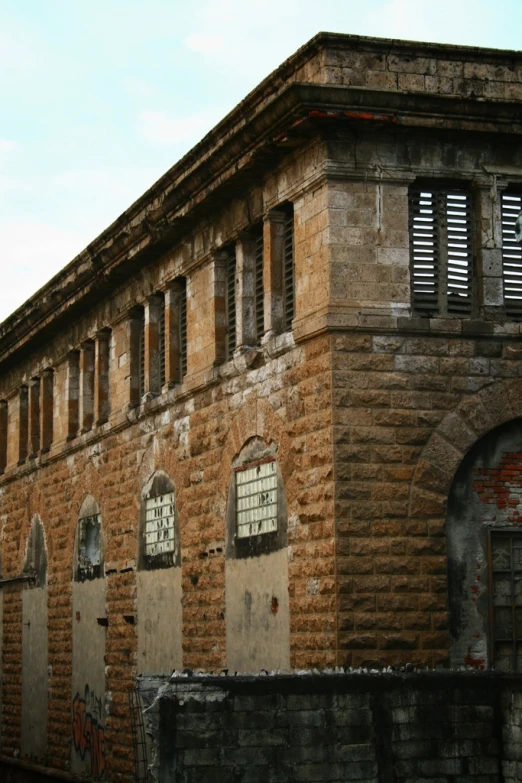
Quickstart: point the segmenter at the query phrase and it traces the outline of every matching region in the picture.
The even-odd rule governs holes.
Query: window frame
[[[488,638],[489,668],[494,669],[497,658],[496,651],[497,640],[496,638],[494,578],[493,559],[492,554],[494,537],[503,537],[512,540],[513,537],[518,537],[522,543],[522,528],[512,527],[497,527],[488,529],[487,546],[488,570],[488,607],[489,629]],[[516,651],[518,646],[522,657],[522,637],[518,641],[516,635],[516,610],[517,604],[512,601],[511,605],[512,615],[512,636],[511,643],[513,647],[511,666],[508,672],[522,672],[522,661],[521,667],[517,669],[517,656]],[[512,568],[513,562],[509,570],[511,583],[513,584],[515,569]],[[522,580],[522,563],[519,572]],[[522,615],[522,600],[519,606]]]
[[[465,182],[428,181],[420,180],[410,186],[408,194],[408,209],[411,292],[411,308],[414,316],[470,319],[476,315],[477,305],[476,289],[477,285],[474,232],[475,224],[475,206],[472,192]]]

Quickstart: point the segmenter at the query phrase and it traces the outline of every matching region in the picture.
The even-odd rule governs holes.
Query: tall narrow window
[[[492,623],[491,634],[491,657],[493,668],[503,671],[522,671],[522,531],[491,531],[490,540],[490,614]]]
[[[18,463],[22,464],[27,457],[28,449],[28,387],[24,385],[20,387],[19,394],[19,399],[18,444]]]
[[[52,368],[48,368],[43,371],[40,388],[41,397],[40,402],[40,426],[41,448],[42,452],[46,452],[50,449],[53,439],[53,423],[54,413],[53,409],[54,395],[54,372]]]
[[[227,333],[227,358],[231,359],[236,348],[236,257],[235,252],[231,252],[227,259],[226,278],[226,311]]]
[[[139,399],[141,400],[145,392],[145,319],[144,310],[142,309],[140,314],[139,331],[139,339],[138,352],[139,356],[138,361],[138,374],[139,382],[138,386],[139,390]]]
[[[0,400],[0,473],[4,473],[7,463],[7,448],[8,426],[8,402],[5,400]]]
[[[473,272],[471,195],[462,189],[445,188],[437,189],[428,186],[424,188],[415,187],[410,189],[410,236],[412,292],[412,308],[416,314],[429,317],[440,316],[469,317],[473,309]]]
[[[187,372],[187,295],[186,280],[183,279],[183,291],[179,301],[179,335],[180,357],[180,369],[181,379],[183,379]]]
[[[95,425],[101,425],[108,421],[110,410],[110,385],[109,380],[110,358],[110,347],[112,334],[109,329],[105,329],[98,332],[96,336],[95,349],[94,416]]]
[[[78,521],[76,537],[76,557],[74,579],[80,582],[93,580],[103,576],[103,545],[101,517],[98,505],[92,496],[88,495],[82,504]]]
[[[255,241],[254,281],[255,299],[255,306],[254,311],[256,335],[256,342],[259,344],[264,333],[264,294],[263,271],[263,234],[262,227],[256,232]]]
[[[40,378],[34,378],[29,382],[28,395],[28,404],[29,408],[28,417],[28,436],[29,440],[28,445],[28,456],[32,458],[36,457],[40,449],[40,392],[41,382]]]
[[[285,331],[291,330],[292,324],[292,320],[294,316],[294,289],[295,285],[294,280],[294,217],[293,212],[285,217],[284,228],[283,275],[284,298],[283,302],[284,310],[284,327]]]
[[[502,268],[505,312],[508,317],[514,320],[522,320],[522,245],[515,240],[515,222],[522,209],[522,193],[508,192],[502,193],[501,201],[502,241]]]
[[[174,484],[166,474],[158,472],[146,488],[142,496],[141,517],[141,529],[139,559],[139,568],[144,570],[169,567],[177,561],[179,553],[179,538],[176,529],[177,525]]]
[[[67,376],[67,405],[68,427],[68,433],[67,437],[69,440],[76,437],[79,429],[79,389],[80,367],[80,355],[79,351],[75,350],[68,355]]]
[[[159,370],[160,388],[164,387],[166,380],[166,352],[165,329],[165,297],[163,297],[163,302],[159,313],[158,330],[158,352]]]

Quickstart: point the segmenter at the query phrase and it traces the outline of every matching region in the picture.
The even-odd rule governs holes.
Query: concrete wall
[[[183,666],[182,633],[183,626],[182,613],[182,578],[180,566],[148,571],[139,571],[136,576],[138,637],[137,664],[138,673],[155,673],[170,674],[174,670],[181,670]]]
[[[48,591],[46,587],[24,589],[22,596],[22,707],[21,734],[21,754],[37,761],[43,761],[47,753],[47,736],[49,684],[48,657]]]
[[[290,619],[288,589],[288,554],[286,548],[255,558],[226,560],[226,571],[227,666],[229,670],[246,673],[277,669],[284,671],[290,669]]]
[[[106,691],[105,673],[106,613],[106,587],[104,577],[72,585],[72,679],[71,702],[72,728],[71,769],[73,773],[99,779],[104,773],[106,764],[105,755]]]

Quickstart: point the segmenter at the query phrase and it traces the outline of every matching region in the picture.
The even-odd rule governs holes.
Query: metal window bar
[[[516,219],[522,208],[522,193],[503,192],[501,198],[502,253],[502,269],[505,314],[511,319],[517,321],[522,320],[522,246],[516,242],[514,230]]]
[[[138,382],[139,395],[140,401],[145,392],[145,317],[143,309],[140,315],[139,346],[138,350],[139,352],[139,384]]]
[[[256,340],[259,344],[264,333],[264,297],[263,274],[263,230],[261,226],[255,238],[255,312]]]
[[[137,688],[133,688],[128,691],[129,705],[133,742],[135,769],[135,779],[136,783],[148,783],[149,779],[146,737],[140,697],[139,692]]]
[[[187,372],[187,307],[186,284],[185,280],[185,289],[180,299],[179,321],[180,337],[179,346],[180,344],[180,371],[181,379],[183,379]]]
[[[166,381],[166,354],[165,331],[165,303],[163,296],[158,325],[158,351],[159,373],[159,377],[160,387],[162,388]]]
[[[227,261],[227,277],[226,300],[227,332],[227,358],[231,359],[236,348],[236,259],[235,252],[232,252]]]
[[[522,671],[522,531],[491,531],[489,541],[490,609],[491,642],[490,649],[492,666],[499,671]]]
[[[294,315],[294,290],[295,286],[294,259],[294,217],[293,212],[286,217],[284,225],[284,260],[283,264],[284,294],[284,327],[285,331],[290,330],[292,326],[292,322]]]
[[[471,199],[468,193],[458,190],[436,190],[412,188],[410,192],[410,233],[412,296],[413,309],[417,314],[429,317],[434,315],[465,317],[471,315],[473,286],[472,269],[473,260],[472,255]]]

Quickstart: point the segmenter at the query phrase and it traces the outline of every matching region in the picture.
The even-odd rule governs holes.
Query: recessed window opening
[[[490,600],[492,663],[495,669],[501,671],[522,671],[522,531],[490,531]]]
[[[174,502],[174,492],[145,499],[145,511],[144,552],[146,557],[153,557],[166,553],[175,551],[175,525]]]
[[[139,398],[141,399],[145,392],[145,317],[144,310],[141,309],[139,320],[139,335],[138,358],[139,386]]]
[[[287,215],[284,225],[284,244],[283,267],[284,298],[283,302],[284,306],[284,327],[285,331],[291,329],[294,312],[294,290],[295,286],[294,271],[294,217],[293,212]]]
[[[227,333],[227,358],[231,359],[236,348],[236,256],[233,250],[228,257],[227,261],[226,276],[226,311]]]
[[[239,539],[277,531],[277,469],[275,459],[268,459],[260,462],[239,467],[235,469],[236,496],[236,534]]]
[[[506,315],[513,320],[522,320],[522,247],[515,237],[515,222],[522,209],[522,194],[508,191],[501,194],[502,251],[502,266],[504,301]]]
[[[166,351],[165,328],[165,303],[164,296],[160,311],[158,325],[158,351],[159,371],[160,387],[163,387],[166,381]]]
[[[255,242],[254,265],[254,280],[255,302],[254,311],[256,334],[256,342],[259,344],[264,333],[264,297],[263,274],[263,231],[262,226],[256,231]]]
[[[179,320],[179,326],[180,336],[179,340],[180,350],[180,369],[181,379],[183,379],[187,372],[187,303],[186,280],[183,279],[184,290],[180,299]]]
[[[472,249],[471,198],[469,193],[459,189],[411,188],[410,193],[410,241],[412,261],[412,302],[414,311],[419,315],[432,316],[438,315],[469,316],[472,310]]]
[[[79,581],[83,581],[93,579],[100,576],[101,562],[101,519],[99,513],[91,516],[85,517],[79,520],[78,541],[78,575]]]

